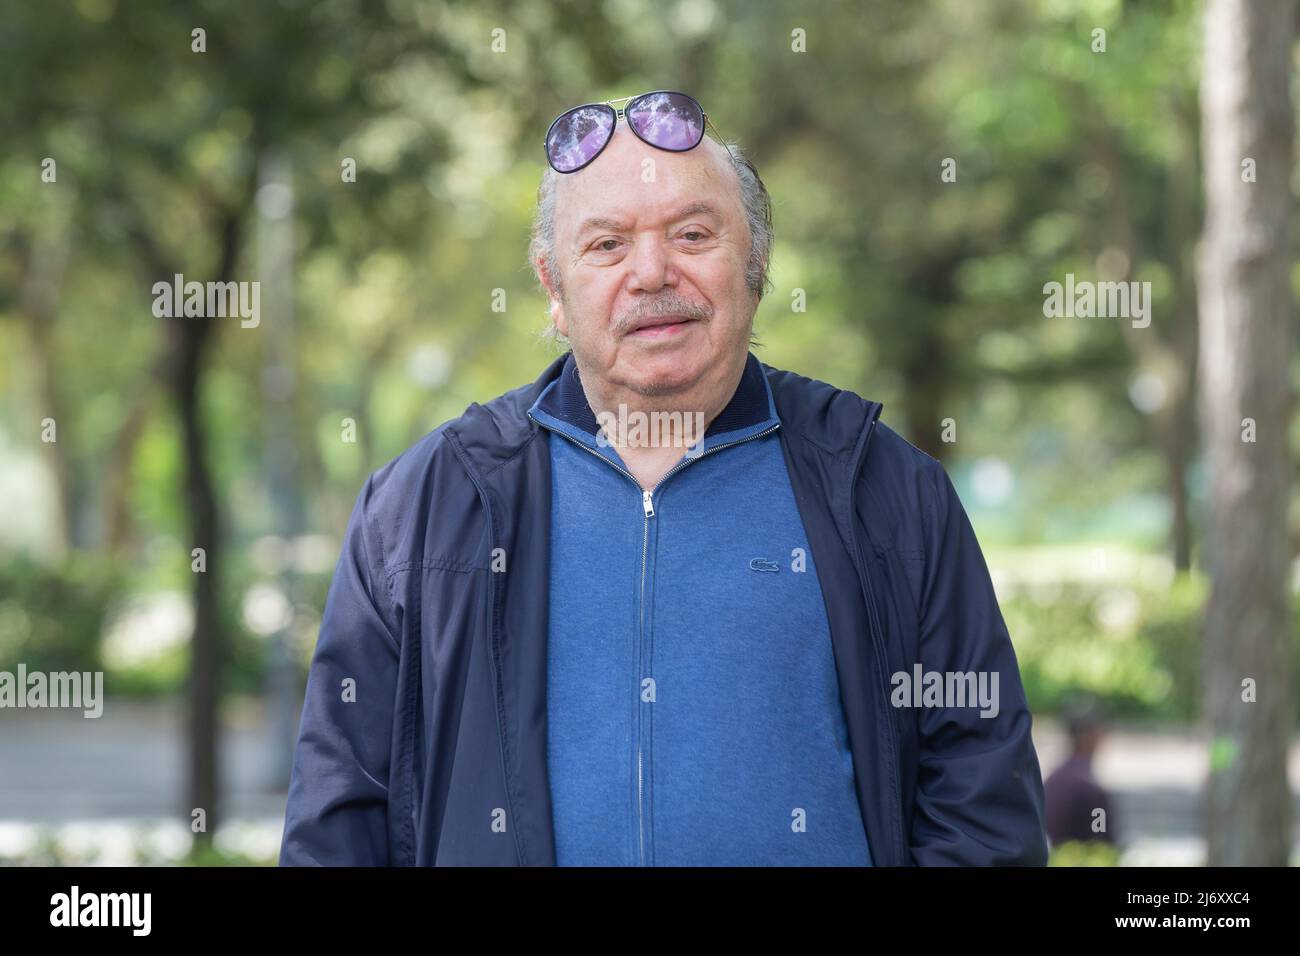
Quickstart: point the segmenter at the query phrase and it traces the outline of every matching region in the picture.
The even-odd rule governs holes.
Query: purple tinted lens
[[[628,122],[635,132],[647,142],[662,149],[677,151],[688,150],[698,145],[703,135],[703,116],[700,106],[691,98],[680,93],[662,92],[645,95],[629,103],[625,113]]]
[[[563,115],[555,121],[547,136],[547,151],[550,162],[559,172],[571,172],[590,162],[601,150],[610,138],[615,120],[615,114],[612,108],[606,105],[592,105],[577,108]]]

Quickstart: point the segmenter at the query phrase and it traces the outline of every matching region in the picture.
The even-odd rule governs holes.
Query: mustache
[[[678,295],[670,295],[646,302],[642,302],[618,316],[613,329],[617,335],[630,331],[639,322],[648,318],[679,315],[687,319],[706,320],[713,314],[712,308],[706,305],[698,304]]]

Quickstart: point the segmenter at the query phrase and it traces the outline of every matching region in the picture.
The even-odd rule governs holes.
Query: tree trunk
[[[914,348],[900,362],[906,398],[905,417],[908,439],[918,448],[941,462],[947,462],[950,445],[942,440],[943,420],[947,414],[954,414],[949,403],[951,369],[947,357],[947,349],[938,335],[923,332],[913,344]]]
[[[205,571],[193,573],[194,628],[191,647],[190,692],[190,807],[204,809],[207,828],[195,834],[196,844],[210,844],[218,822],[217,756],[219,685],[221,658],[218,595],[220,564],[216,498],[206,456],[206,438],[200,408],[200,384],[205,346],[211,335],[211,318],[177,318],[174,322],[176,364],[170,386],[181,427],[185,482],[185,493],[191,534],[190,547],[204,549]]]
[[[1290,803],[1286,777],[1287,749],[1293,723],[1289,644],[1287,510],[1291,472],[1288,451],[1292,305],[1289,284],[1293,120],[1288,88],[1295,13],[1293,0],[1207,0],[1202,85],[1202,139],[1207,203],[1204,233],[1198,255],[1203,434],[1211,475],[1207,557],[1213,585],[1206,613],[1203,653],[1206,715],[1214,743],[1205,801],[1209,865],[1285,865],[1289,851]],[[1243,160],[1255,161],[1256,182],[1243,181]],[[1254,683],[1258,696],[1251,702],[1247,681]],[[1253,419],[1254,441],[1242,423]]]
[[[220,672],[224,658],[218,595],[222,563],[218,503],[207,455],[207,435],[201,412],[201,385],[205,357],[214,338],[216,317],[178,317],[171,319],[173,369],[168,383],[181,425],[186,497],[191,531],[190,547],[205,549],[206,570],[193,575],[194,632],[191,646],[189,744],[190,757],[189,806],[205,810],[206,828],[194,834],[196,849],[210,845],[220,821],[218,753],[219,734]],[[221,251],[216,281],[231,282],[238,254],[241,213],[232,211],[223,217],[220,225]]]
[[[194,850],[210,847],[219,819],[219,735],[220,669],[223,658],[220,628],[219,579],[221,572],[219,505],[207,456],[207,433],[202,414],[202,380],[206,358],[216,332],[214,317],[185,317],[178,303],[177,314],[167,320],[166,339],[159,366],[167,398],[178,417],[181,433],[183,491],[189,527],[184,557],[192,561],[193,548],[204,549],[204,571],[194,571],[191,590],[194,619],[187,690],[189,707],[186,737],[189,758],[186,817],[196,810],[203,810],[205,827],[194,833]],[[148,282],[166,279],[181,271],[173,259],[164,253],[141,218],[128,225],[128,234]],[[239,231],[247,201],[236,208],[217,213],[215,226],[219,239],[220,256],[215,281],[231,281],[239,252]],[[119,434],[119,439],[132,443],[130,436]],[[129,448],[117,453],[129,458]],[[142,406],[137,406],[141,416],[148,414]],[[244,194],[251,199],[253,185]]]

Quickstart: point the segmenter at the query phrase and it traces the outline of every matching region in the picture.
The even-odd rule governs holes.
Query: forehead
[[[604,151],[587,167],[574,174],[559,176],[556,195],[556,218],[559,231],[571,234],[590,220],[628,225],[655,225],[689,209],[695,214],[706,214],[703,206],[711,207],[723,221],[731,221],[740,214],[739,181],[723,146],[707,137],[696,148],[679,154],[660,150],[643,143],[621,123]]]

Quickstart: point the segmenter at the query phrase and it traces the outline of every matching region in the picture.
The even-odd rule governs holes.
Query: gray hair
[[[746,286],[758,301],[774,287],[768,275],[773,237],[771,199],[756,168],[735,142],[724,142],[739,180],[741,200],[748,226],[750,246],[745,275]],[[556,250],[555,233],[556,188],[560,174],[548,166],[541,179],[528,252],[530,264],[540,280],[537,263],[541,260],[558,294],[563,294]],[[567,341],[551,321],[541,333],[542,338],[562,346]]]

